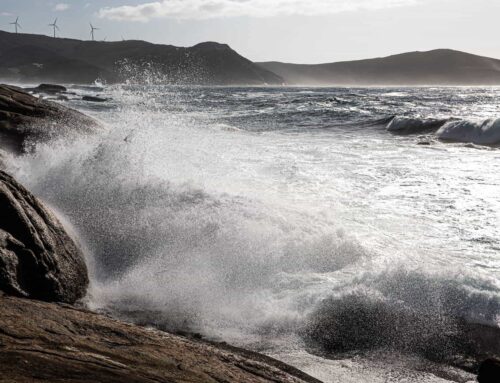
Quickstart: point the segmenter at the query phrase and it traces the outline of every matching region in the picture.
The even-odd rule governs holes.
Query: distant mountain
[[[48,81],[63,83],[92,83],[98,78],[108,82],[131,80],[191,84],[244,85],[279,85],[283,83],[283,79],[243,57],[226,45],[212,42],[202,43],[189,48],[183,48],[167,45],[159,45],[140,41],[103,42],[56,38],[41,35],[23,34],[16,34],[0,31],[0,78],[4,80],[26,82]]]
[[[441,49],[427,52],[418,52],[406,53],[383,58],[325,64],[311,65],[290,64],[277,62],[270,62],[258,63],[262,68],[273,72],[282,77],[287,85],[421,85],[500,85],[500,60],[478,56],[457,51]]]

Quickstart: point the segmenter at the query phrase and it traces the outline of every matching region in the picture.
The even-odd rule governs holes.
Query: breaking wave
[[[399,117],[395,116],[386,126],[386,130],[394,134],[415,134],[432,133],[439,139],[443,141],[469,143],[478,145],[493,146],[500,145],[500,119],[489,119],[478,122],[464,120],[452,119],[417,118],[407,117]]]
[[[450,121],[445,124],[438,130],[436,134],[439,139],[447,141],[464,142],[468,142],[479,145],[500,145],[500,119],[489,119],[482,122],[460,121]]]
[[[439,129],[448,120],[432,119],[415,118],[405,117],[399,117],[395,116],[389,123],[386,128],[386,130],[392,133],[401,134],[417,134],[429,132],[433,132]]]

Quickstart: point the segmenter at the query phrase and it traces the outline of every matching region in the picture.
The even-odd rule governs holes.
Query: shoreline
[[[88,274],[85,267],[73,272],[69,269],[83,260],[83,255],[65,232],[64,226],[58,221],[53,212],[2,169],[0,173],[0,212],[7,208],[7,214],[0,217],[0,381],[33,382],[44,381],[85,382],[89,381],[110,382],[233,382],[257,382],[322,383],[316,379],[289,365],[264,355],[225,344],[187,337],[122,321],[79,305],[81,294],[71,290],[86,291]],[[22,88],[0,85],[0,93],[3,102],[0,106],[0,153],[5,150],[16,155],[24,154],[28,140],[48,140],[59,134],[92,134],[93,129],[99,129],[98,122],[79,112],[55,103],[31,96]],[[49,265],[45,271],[26,262],[27,255],[41,258],[35,262]],[[58,244],[51,254],[35,253],[41,237],[48,250]],[[54,272],[60,284],[54,285]],[[67,259],[74,263],[68,268]],[[31,222],[37,222],[33,231]]]
[[[116,327],[115,336],[120,328],[132,328],[142,333],[160,332],[166,336],[176,340],[174,343],[183,341],[188,343],[191,345],[198,345],[201,351],[211,350],[210,352],[224,351],[233,357],[239,356],[244,360],[251,361],[259,363],[260,368],[272,370],[274,368],[301,381],[318,383],[320,380],[315,379],[295,368],[270,357],[248,350],[229,345],[223,342],[216,342],[204,339],[200,339],[194,334],[186,333],[187,337],[180,336],[172,333],[163,331],[158,329],[152,330],[142,326],[118,320],[112,316],[101,314],[72,306],[63,305],[65,306],[60,305],[57,307],[79,311],[84,314],[82,320],[84,321],[88,319],[94,318],[96,322],[100,322],[101,320],[107,323],[113,328],[112,321]],[[28,133],[32,132],[33,136],[28,136],[29,139],[43,137],[43,130],[46,125],[38,122],[40,118],[49,122],[53,121],[55,117],[50,115],[42,115],[29,116],[35,120],[29,120],[31,124],[31,129]],[[37,301],[19,301],[19,305],[30,307],[38,307],[49,316],[53,313],[60,313],[62,321],[68,316],[71,316],[70,311],[60,311],[52,306],[50,306],[53,310],[45,306],[41,302],[37,302],[42,306],[31,305]],[[0,328],[0,341],[3,335],[5,335],[9,338],[12,333],[13,328],[8,326],[15,325],[22,325],[19,320]],[[38,335],[37,330],[41,333],[43,332],[43,328],[38,328],[36,323],[32,323],[32,333],[37,337]],[[24,139],[27,137],[14,135],[15,138],[20,138],[20,140],[17,144],[17,147],[24,149]],[[90,131],[86,132],[74,131],[70,128],[68,132],[68,129],[60,133],[65,134],[82,133],[86,134],[93,133]],[[246,366],[243,370],[250,375],[255,376],[257,372],[251,367]],[[35,106],[40,102],[41,104],[58,105],[51,102],[37,100]],[[60,107],[66,109],[67,113],[79,113],[86,118],[90,118],[80,113],[68,108]],[[276,380],[278,379],[283,379],[281,377],[271,379],[271,381],[289,381],[287,380]],[[95,329],[94,335],[99,336],[100,329]],[[34,309],[32,316],[34,317],[39,312]],[[474,373],[480,360],[478,356],[477,364],[475,364]],[[3,302],[9,301],[9,299],[0,297]],[[72,332],[70,330],[69,338],[73,338]],[[96,357],[102,365],[102,358]],[[10,301],[15,307],[16,301]],[[75,325],[71,320],[70,327]],[[66,124],[67,120],[68,119],[61,121]],[[5,341],[1,344],[6,344],[9,342]],[[216,380],[217,381],[228,381],[226,380]],[[49,340],[51,335],[47,335]],[[109,359],[109,355],[104,357]],[[23,118],[21,121],[20,126],[23,122]],[[110,363],[113,365],[113,362],[106,361]],[[244,381],[253,381],[251,380],[241,380]],[[65,350],[71,353],[71,350]],[[0,130],[0,138],[2,138]],[[21,149],[18,153],[22,153]],[[11,298],[15,300],[19,298]],[[112,354],[110,350],[108,354]],[[0,145],[3,143],[0,141]],[[2,250],[0,245],[0,251]],[[2,128],[1,123],[0,128]],[[140,345],[135,346],[140,347]],[[65,352],[63,347],[63,352]]]

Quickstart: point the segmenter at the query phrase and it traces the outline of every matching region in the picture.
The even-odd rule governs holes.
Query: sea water
[[[497,327],[500,321],[500,156],[499,145],[500,88],[426,88],[380,89],[176,87],[123,85],[104,87],[72,87],[76,95],[65,104],[97,118],[104,127],[93,136],[64,138],[35,145],[35,150],[12,161],[9,170],[71,223],[87,251],[92,283],[87,302],[90,307],[132,321],[168,330],[193,332],[265,353],[295,366],[326,382],[466,382],[474,376],[438,361],[450,359],[458,351],[451,340],[461,337],[456,318]],[[81,94],[98,94],[110,100],[94,104],[80,101]]]

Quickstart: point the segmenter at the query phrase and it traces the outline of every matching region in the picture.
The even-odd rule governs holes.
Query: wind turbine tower
[[[56,30],[58,31],[60,30],[58,26],[57,25],[57,21],[58,19],[56,18],[53,24],[49,24],[48,26],[53,27],[53,37],[56,38]]]
[[[10,25],[14,25],[15,29],[15,33],[17,34],[18,32],[18,28],[21,29],[22,29],[21,25],[18,23],[19,17],[17,17],[15,21],[15,22],[10,23]]]
[[[91,31],[90,33],[92,41],[95,41],[94,31],[97,30],[99,30],[99,28],[94,27],[90,22]]]

